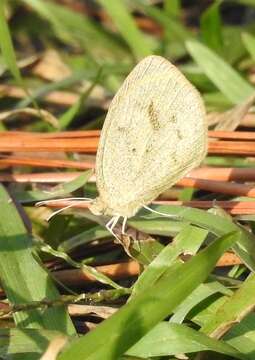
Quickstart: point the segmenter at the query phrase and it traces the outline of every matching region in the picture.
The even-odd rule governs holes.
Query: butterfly
[[[153,55],[145,58],[132,70],[114,97],[109,108],[102,130],[96,158],[96,181],[99,195],[88,207],[93,214],[112,216],[107,226],[111,231],[122,216],[125,224],[127,219],[135,215],[142,207],[147,207],[160,194],[173,185],[192,169],[200,164],[207,152],[207,125],[204,106],[200,94],[178,69],[163,57]]]
[[[115,236],[113,229],[121,217],[123,218],[122,233],[124,233],[127,219],[134,216],[142,207],[165,216],[147,206],[163,192],[174,184],[192,169],[200,164],[207,152],[207,133],[208,129],[203,102],[199,93],[195,88],[175,66],[161,56],[151,55],[139,62],[127,77],[111,102],[102,130],[96,158],[96,181],[99,195],[95,200],[90,199],[70,198],[66,200],[82,200],[89,201],[89,209],[93,214],[111,216],[110,220],[106,225],[107,229]],[[63,210],[73,206],[72,204],[53,213],[51,217]],[[42,201],[38,205],[48,202]]]

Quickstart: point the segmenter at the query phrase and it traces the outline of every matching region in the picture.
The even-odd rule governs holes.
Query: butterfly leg
[[[122,235],[126,235],[126,231],[127,217],[123,217],[122,228],[122,233],[121,231]]]
[[[120,242],[120,240],[116,234],[115,234],[113,230],[117,223],[120,217],[121,216],[114,216],[114,217],[110,219],[110,221],[105,224],[107,225],[105,225],[107,230],[111,233],[118,242]]]

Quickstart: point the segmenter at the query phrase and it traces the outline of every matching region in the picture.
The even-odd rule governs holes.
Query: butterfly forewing
[[[191,169],[198,165],[206,154],[207,144],[207,127],[204,108],[199,93],[180,72],[176,67],[162,57],[156,56],[150,56],[141,61],[128,76],[112,101],[103,128],[97,155],[96,168],[97,184],[101,200],[105,206],[109,215],[132,216],[141,206],[150,202],[162,192],[172,185]]]

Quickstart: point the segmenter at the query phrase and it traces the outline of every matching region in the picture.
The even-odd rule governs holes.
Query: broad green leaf
[[[218,338],[224,334],[236,323],[242,320],[243,317],[254,309],[255,303],[255,274],[252,274],[247,278],[239,288],[218,310],[213,318],[206,324],[201,328],[201,332],[205,333],[213,337]]]
[[[144,57],[153,53],[153,47],[149,44],[148,39],[145,35],[143,35],[137,27],[135,22],[133,18],[129,13],[128,8],[123,1],[107,0],[97,0],[106,10],[112,19],[119,31],[137,59]]]
[[[222,0],[218,0],[220,1],[215,1],[212,5],[208,7],[202,15],[200,19],[202,37],[207,46],[219,53],[222,53],[223,43],[222,29],[221,18],[219,8],[222,2]]]
[[[252,59],[255,60],[255,37],[248,33],[243,33],[242,35],[242,39],[244,44]]]
[[[32,243],[31,238],[28,234],[13,201],[5,190],[3,186],[0,186],[0,211],[1,215],[0,220],[0,273],[2,285],[11,304],[25,303],[35,301],[39,301],[46,298],[50,300],[57,299],[59,294],[49,275],[43,268],[35,258],[32,253]],[[21,311],[14,314],[15,323],[18,327],[29,328],[42,328],[60,331],[64,333],[71,334],[75,333],[72,323],[65,308],[61,306],[57,308],[39,309],[28,311]]]
[[[193,41],[187,41],[186,45],[189,52],[198,65],[202,68],[204,72],[208,77],[230,101],[237,104],[243,101],[251,95],[254,91],[254,89],[245,79],[220,57],[214,52],[204,45],[197,41],[191,40]]]
[[[71,358],[78,360],[100,360],[104,358],[108,360],[114,360],[120,357],[124,353],[150,330],[172,312],[180,302],[182,302],[194,289],[205,280],[214,267],[218,259],[232,244],[240,238],[240,231],[226,235],[214,242],[189,261],[181,265],[174,271],[170,268],[158,281],[155,285],[147,289],[122,307],[119,311],[99,325],[92,331],[78,340],[73,342],[58,358],[58,360],[68,360]]]
[[[218,340],[212,339],[204,334],[198,332],[188,326],[177,324],[173,324],[166,322],[162,322],[157,325],[137,343],[132,348],[127,351],[127,355],[136,356],[142,359],[147,359],[152,357],[161,356],[180,355],[178,354],[189,353],[204,351],[211,351],[221,353],[239,359],[245,359],[240,352],[233,346]]]

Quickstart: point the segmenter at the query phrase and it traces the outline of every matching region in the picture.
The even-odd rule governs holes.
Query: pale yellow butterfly
[[[207,125],[204,106],[200,95],[194,87],[175,66],[162,57],[153,55],[145,58],[130,73],[113,99],[103,126],[96,158],[96,179],[99,195],[89,207],[92,213],[99,215],[108,215],[113,218],[108,224],[112,229],[120,217],[127,218],[134,216],[140,208],[150,203],[160,194],[174,184],[192,169],[200,164],[207,152]]]

